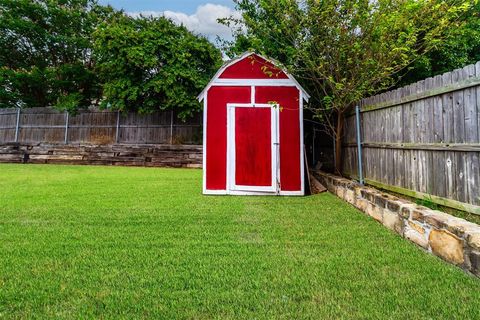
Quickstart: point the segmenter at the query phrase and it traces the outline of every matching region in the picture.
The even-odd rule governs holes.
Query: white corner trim
[[[205,193],[207,189],[206,188],[206,180],[207,174],[206,176],[207,166],[207,110],[208,104],[207,99],[208,91],[207,89],[207,94],[205,97],[203,105],[203,146],[202,163],[203,179],[202,183],[203,193]]]
[[[301,91],[298,93],[300,94],[299,109],[299,118],[300,124],[299,128],[300,142],[300,166],[301,170],[300,174],[301,180],[301,191],[304,195],[305,191],[305,157],[304,153],[305,149],[304,144],[304,131],[303,110],[303,96],[302,98],[303,92]]]

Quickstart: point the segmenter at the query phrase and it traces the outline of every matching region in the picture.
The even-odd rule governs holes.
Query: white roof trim
[[[253,84],[258,83],[260,84],[269,83],[280,85],[288,85],[289,83],[296,87],[301,91],[303,99],[308,102],[310,96],[291,74],[289,74],[285,69],[280,69],[287,75],[288,79],[219,79],[220,75],[229,67],[234,64],[247,57],[254,54],[273,64],[274,66],[278,67],[277,63],[259,54],[252,52],[246,52],[241,55],[231,60],[226,62],[216,73],[209,83],[197,97],[198,100],[201,101],[205,98],[205,95],[210,87],[214,85],[228,85],[228,83],[233,84],[236,82],[248,82]]]

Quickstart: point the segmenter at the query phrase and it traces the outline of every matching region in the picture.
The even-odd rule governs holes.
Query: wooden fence
[[[201,144],[202,138],[202,120],[200,114],[184,122],[178,119],[174,111],[166,111],[143,115],[132,113],[125,114],[109,111],[83,111],[76,115],[72,115],[47,108],[33,108],[31,109],[0,109],[0,143],[16,142],[23,143],[62,143],[66,144],[75,143],[108,144],[116,143],[129,144]]]
[[[480,214],[480,62],[402,88],[365,99],[360,104],[360,108],[363,174],[368,184],[410,196],[427,199],[438,204]],[[355,113],[350,113],[346,120],[346,130],[343,147],[344,155],[343,173],[352,177],[358,177],[358,164],[355,129]]]

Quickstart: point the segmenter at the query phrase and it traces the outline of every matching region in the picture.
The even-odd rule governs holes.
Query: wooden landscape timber
[[[360,104],[363,175],[368,184],[387,190],[414,197],[426,199],[438,204],[478,214],[480,206],[480,62],[460,69],[420,81],[411,85],[362,100]],[[350,114],[346,119],[346,127],[343,148],[344,155],[343,174],[353,178],[358,177],[358,162],[355,119],[355,114]]]
[[[313,171],[309,171],[309,176],[308,174],[309,179],[310,187],[311,194],[317,194],[322,193],[327,191],[327,188],[317,179],[313,173]]]
[[[73,145],[51,144],[28,144],[10,143],[8,144],[0,145],[0,163],[15,163],[62,164],[105,165],[139,166],[156,167],[176,167],[201,168],[202,164],[202,146],[194,145],[124,145],[120,144],[106,145],[93,145],[83,144]]]

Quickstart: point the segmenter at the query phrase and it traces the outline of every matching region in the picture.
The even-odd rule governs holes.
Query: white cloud
[[[131,12],[127,13],[132,16],[151,16],[155,17],[164,16],[179,24],[183,25],[192,32],[206,36],[211,40],[215,40],[216,36],[225,39],[230,40],[232,36],[230,28],[217,22],[217,19],[222,18],[226,18],[232,16],[236,18],[240,18],[240,14],[236,11],[230,8],[225,6],[208,3],[207,4],[199,6],[194,14],[190,15],[181,12],[167,11],[151,11]]]

